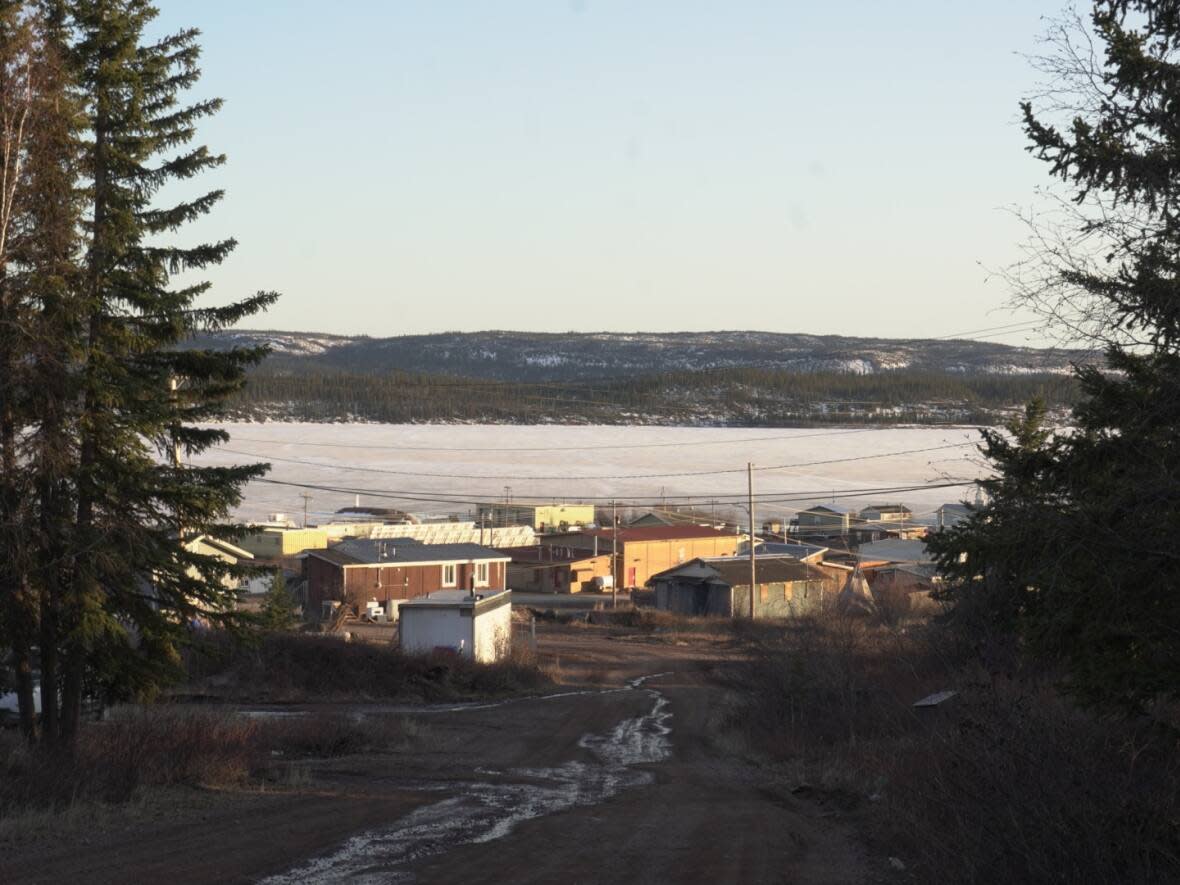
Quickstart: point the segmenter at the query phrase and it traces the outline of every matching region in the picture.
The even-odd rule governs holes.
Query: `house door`
[[[636,587],[637,571],[636,567],[629,567],[627,571],[627,578],[626,587]]]

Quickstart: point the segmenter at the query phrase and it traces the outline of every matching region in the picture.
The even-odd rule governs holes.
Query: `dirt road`
[[[18,882],[263,882],[269,885],[296,883],[677,883],[851,883],[864,878],[865,856],[844,822],[786,793],[770,789],[755,765],[738,761],[724,742],[725,691],[710,679],[710,671],[727,649],[705,638],[683,641],[572,628],[553,628],[542,634],[540,653],[558,666],[571,686],[548,697],[446,711],[412,713],[417,740],[402,752],[317,763],[308,786],[295,794],[236,800],[224,819],[187,820],[187,809],[172,823],[149,824],[131,833],[98,834],[79,844],[0,861],[0,880]],[[374,716],[407,714],[376,707],[358,711]]]

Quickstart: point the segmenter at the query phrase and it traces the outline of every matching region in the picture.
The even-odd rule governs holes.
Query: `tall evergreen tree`
[[[962,600],[976,595],[986,580],[1007,598],[997,611],[1013,618],[1027,647],[1066,666],[1068,686],[1086,702],[1138,710],[1160,697],[1180,697],[1180,558],[1175,541],[1180,534],[1180,235],[1180,5],[1156,0],[1100,0],[1092,5],[1091,26],[1105,52],[1092,78],[1080,78],[1095,89],[1067,124],[1055,124],[1030,103],[1022,105],[1030,149],[1071,192],[1079,207],[1095,207],[1092,218],[1081,220],[1081,232],[1106,242],[1101,260],[1066,261],[1051,283],[1085,305],[1098,303],[1116,342],[1107,351],[1108,368],[1083,367],[1077,371],[1082,397],[1069,432],[1019,455],[988,441],[1009,494],[999,497],[965,527],[934,541],[941,562],[956,579],[950,593]],[[970,569],[953,566],[962,552],[968,552]],[[1019,480],[1026,469],[1036,474],[1023,490]],[[1012,558],[1012,543],[1023,545],[1024,554]]]
[[[61,569],[62,587],[51,628],[42,630],[42,652],[61,649],[61,674],[46,671],[42,701],[48,742],[69,742],[76,733],[85,680],[115,675],[123,691],[156,683],[173,665],[188,622],[195,616],[227,621],[232,615],[232,596],[224,588],[229,566],[194,551],[185,541],[200,534],[228,536],[236,527],[223,524],[246,482],[265,467],[201,468],[182,465],[173,453],[194,454],[227,438],[223,432],[199,426],[218,415],[222,400],[242,385],[246,368],[265,356],[259,347],[216,353],[182,346],[198,330],[219,329],[265,308],[277,296],[266,292],[224,307],[202,308],[197,303],[209,284],[176,279],[220,263],[235,247],[233,239],[185,248],[167,242],[177,230],[208,213],[223,196],[219,190],[180,203],[164,203],[164,188],[171,182],[191,179],[222,164],[225,158],[193,144],[198,123],[222,106],[216,98],[185,105],[181,98],[199,80],[197,32],[190,29],[149,44],[143,32],[157,12],[144,0],[64,0],[74,38],[67,52],[88,120],[89,137],[82,151],[90,220],[79,288],[82,340],[70,552]],[[61,685],[61,719],[49,721]]]
[[[27,475],[21,468],[21,432],[28,422],[26,343],[31,320],[26,291],[20,282],[19,254],[22,228],[26,227],[30,205],[26,183],[26,164],[36,123],[37,103],[41,100],[35,31],[23,2],[0,1],[0,551],[0,648],[10,649],[20,705],[22,728],[31,737],[34,725],[32,706],[32,637],[36,623],[36,602],[28,580],[30,542]]]

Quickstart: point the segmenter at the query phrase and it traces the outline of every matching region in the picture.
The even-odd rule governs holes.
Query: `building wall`
[[[473,618],[471,608],[418,608],[407,605],[400,610],[399,631],[400,643],[403,651],[409,654],[427,654],[439,648],[445,648],[457,651],[462,647],[464,656],[471,657],[474,652]]]
[[[508,567],[508,587],[514,590],[530,592],[565,593],[575,593],[594,590],[593,580],[597,576],[609,576],[611,572],[609,554],[568,563],[530,562],[511,563]]]
[[[491,663],[508,655],[511,647],[511,604],[502,604],[482,611],[478,607],[464,606],[430,607],[408,606],[401,608],[399,634],[402,651],[411,654],[425,654],[441,648],[450,649],[483,663]]]
[[[737,536],[717,536],[701,538],[692,538],[652,541],[620,541],[619,587],[644,587],[652,576],[695,558],[735,556],[740,540]]]
[[[595,520],[594,505],[583,505],[565,504],[563,505],[549,505],[536,508],[534,528],[552,531],[558,530],[563,523],[568,526],[593,524]]]
[[[849,515],[824,511],[802,511],[797,515],[799,529],[819,529],[839,531],[847,531],[849,527]]]
[[[704,584],[698,581],[688,582],[680,582],[672,579],[658,581],[655,585],[655,604],[657,609],[691,617],[713,616],[720,617],[732,617],[732,589],[724,584]]]
[[[594,523],[595,517],[594,506],[583,504],[554,504],[538,506],[508,505],[497,505],[481,508],[480,515],[489,526],[517,525],[527,525],[537,530],[557,531],[563,523],[567,526],[586,525]]]
[[[306,560],[307,592],[309,609],[317,615],[324,600],[342,600],[362,609],[369,600],[375,599],[384,605],[390,600],[414,599],[442,589],[442,566],[437,564],[416,566],[412,564],[378,566],[339,566],[310,555]],[[499,590],[506,589],[506,562],[493,562],[488,565],[488,584],[477,589]],[[456,581],[453,589],[466,589],[470,587],[472,563],[456,563]]]
[[[504,604],[487,611],[477,612],[473,620],[473,652],[475,660],[482,663],[490,663],[508,656],[511,648],[512,605]]]
[[[704,583],[697,581],[680,581],[671,578],[658,580],[655,585],[655,605],[659,609],[689,616],[707,616],[749,618],[750,613],[749,585],[728,586],[718,583]],[[761,584],[757,585],[759,594],[755,611],[758,619],[776,619],[797,617],[818,611],[825,597],[822,581],[798,581],[794,582]]]
[[[264,529],[244,535],[237,545],[259,558],[275,560],[285,556],[289,556],[306,550],[325,549],[328,544],[328,533],[319,529]]]
[[[823,580],[759,584],[755,612],[757,619],[776,619],[797,617],[818,612],[822,606],[825,597]],[[733,587],[733,605],[738,617],[749,617],[750,609],[749,584]]]

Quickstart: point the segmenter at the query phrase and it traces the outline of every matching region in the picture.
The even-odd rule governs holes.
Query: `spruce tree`
[[[1096,85],[1077,113],[1063,125],[1025,102],[1024,123],[1033,154],[1047,163],[1052,175],[1070,189],[1081,214],[1079,234],[1105,242],[1100,260],[1068,260],[1058,267],[1050,284],[1084,306],[1097,305],[1106,322],[1107,366],[1085,366],[1076,370],[1082,397],[1068,430],[1019,458],[990,440],[1006,494],[997,498],[964,528],[933,542],[953,578],[949,594],[963,601],[978,593],[986,580],[1007,598],[1000,612],[1015,623],[1021,640],[1036,654],[1064,664],[1068,687],[1085,702],[1140,711],[1158,699],[1180,697],[1180,560],[1175,539],[1180,536],[1180,296],[1180,127],[1176,126],[1180,87],[1180,9],[1175,4],[1137,0],[1100,0],[1094,3],[1090,22],[1104,53],[1095,76],[1077,80]],[[961,552],[969,554],[970,569],[952,566]],[[1036,469],[1022,491],[1022,471]]]
[[[183,96],[199,80],[197,32],[192,29],[149,43],[143,33],[156,12],[145,0],[64,0],[73,39],[66,51],[87,119],[88,138],[81,149],[90,221],[79,281],[80,356],[70,553],[60,569],[61,589],[52,630],[42,630],[42,649],[61,649],[61,674],[45,674],[46,682],[61,682],[61,723],[45,722],[48,740],[69,742],[76,733],[84,686],[89,679],[125,693],[148,689],[174,671],[188,622],[197,617],[224,623],[233,618],[233,597],[223,580],[233,569],[217,559],[190,551],[184,541],[198,535],[229,537],[238,528],[225,522],[245,483],[265,467],[205,468],[185,466],[178,457],[198,453],[228,437],[201,424],[218,417],[223,400],[242,385],[246,369],[266,354],[261,347],[218,352],[185,347],[196,331],[220,329],[265,308],[276,296],[265,292],[224,307],[202,308],[196,302],[210,287],[176,278],[220,263],[235,247],[233,239],[184,248],[167,242],[181,227],[207,214],[223,196],[219,190],[180,203],[165,203],[164,187],[222,165],[225,158],[193,144],[198,123],[222,106],[216,98],[184,105]],[[54,688],[45,686],[42,709],[54,708]]]
[[[298,623],[298,604],[287,589],[284,575],[281,568],[275,571],[270,587],[264,598],[260,614],[260,622],[265,629],[276,631],[289,630]]]
[[[33,682],[32,671],[33,636],[36,626],[36,601],[28,580],[31,541],[29,537],[28,476],[22,465],[22,431],[30,420],[26,347],[31,318],[26,288],[22,285],[19,255],[22,235],[27,233],[30,205],[26,168],[41,95],[35,31],[23,2],[0,1],[0,649],[10,650],[23,730],[31,738],[34,726],[32,703]]]

